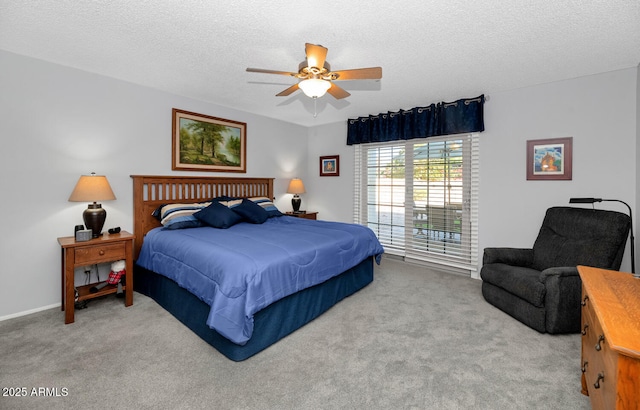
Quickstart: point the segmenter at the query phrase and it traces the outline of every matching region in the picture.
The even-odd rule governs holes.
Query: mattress
[[[239,346],[245,344],[251,339],[254,328],[254,315],[274,302],[300,291],[322,283],[354,267],[370,256],[378,260],[384,251],[372,230],[361,225],[312,220],[283,216],[268,219],[264,224],[239,223],[227,229],[205,227],[177,230],[158,228],[151,230],[146,236],[137,263],[141,267],[167,277],[194,295],[210,308],[206,322],[209,327]]]

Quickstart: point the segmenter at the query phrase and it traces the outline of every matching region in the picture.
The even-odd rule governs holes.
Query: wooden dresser
[[[589,396],[593,409],[640,409],[640,280],[627,273],[582,266],[578,266],[578,270],[582,281],[582,352],[581,356],[582,380],[582,393]]]

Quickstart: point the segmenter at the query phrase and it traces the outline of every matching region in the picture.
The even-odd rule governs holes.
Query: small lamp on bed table
[[[298,195],[306,192],[302,180],[298,178],[295,178],[290,181],[287,191],[287,193],[295,194],[292,199],[292,204],[293,212],[299,212],[300,207],[301,203],[301,199]]]
[[[106,219],[106,212],[97,201],[115,200],[116,198],[106,177],[92,173],[89,175],[82,175],[78,181],[74,189],[69,198],[69,202],[91,202],[83,214],[83,218],[86,228],[92,230],[92,237],[96,238],[100,236]]]

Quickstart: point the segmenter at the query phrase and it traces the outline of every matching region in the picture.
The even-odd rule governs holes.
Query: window
[[[472,134],[374,144],[362,144],[356,148],[356,185],[360,187],[356,194],[355,221],[368,226],[376,233],[387,253],[399,255],[407,259],[447,266],[454,270],[468,273],[477,268],[477,222],[478,150],[477,134]]]

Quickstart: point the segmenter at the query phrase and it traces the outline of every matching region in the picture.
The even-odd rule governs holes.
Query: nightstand
[[[125,260],[126,281],[123,290],[125,294],[125,306],[131,306],[133,302],[133,245],[134,235],[124,230],[117,234],[104,234],[97,238],[82,242],[77,242],[73,236],[58,238],[62,253],[61,261],[62,291],[62,309],[65,313],[65,324],[74,323],[75,300],[74,270],[78,267],[121,260]],[[78,295],[78,302],[117,292],[117,285],[108,285],[95,293],[91,293],[89,289],[96,284],[91,284],[77,287]]]
[[[305,219],[316,220],[318,212],[310,212],[304,211],[306,212],[297,212],[299,213],[288,212],[284,213],[288,216],[292,216]]]

